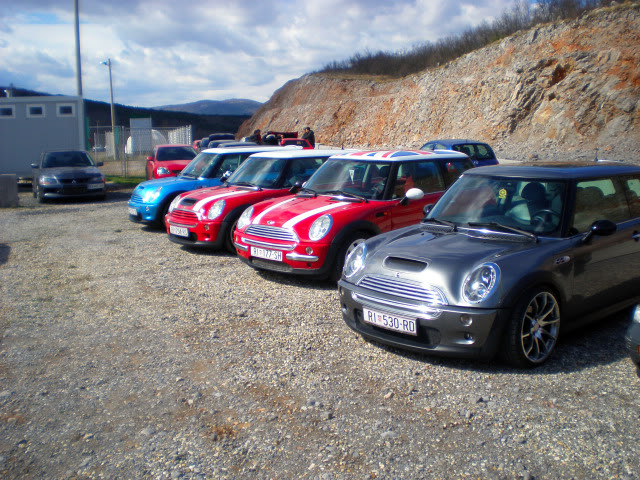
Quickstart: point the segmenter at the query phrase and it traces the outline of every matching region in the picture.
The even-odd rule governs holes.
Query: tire
[[[234,237],[234,233],[236,229],[238,220],[239,219],[239,215],[234,219],[229,228],[224,234],[225,235],[224,246],[226,250],[233,254],[237,254],[233,241]]]
[[[345,260],[348,255],[358,244],[363,242],[372,236],[369,232],[360,231],[359,232],[355,232],[347,236],[341,247],[338,251],[332,267],[329,274],[329,278],[332,282],[336,282],[340,279],[344,265]]]
[[[39,185],[37,185],[36,190],[36,195],[39,203],[45,203],[46,199],[45,199],[43,190],[42,189]]]
[[[544,363],[551,355],[555,348],[559,334],[561,317],[559,304],[554,293],[547,288],[537,288],[529,291],[521,297],[512,311],[505,335],[505,347],[503,354],[506,361],[514,366],[530,368]]]
[[[166,230],[166,228],[165,217],[173,200],[177,195],[175,195],[165,201],[160,210],[160,214],[159,218],[156,219],[156,225],[158,228]],[[178,195],[180,194],[179,192]]]

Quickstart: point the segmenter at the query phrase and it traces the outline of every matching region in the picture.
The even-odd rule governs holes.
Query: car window
[[[454,160],[450,159],[445,160],[446,178],[446,185],[448,186],[452,184],[463,172],[469,169],[474,167],[473,163],[466,159],[458,159]]]
[[[426,193],[442,191],[445,187],[445,183],[440,170],[435,162],[431,161],[425,161],[421,162],[409,162],[399,165],[397,172],[392,198],[403,198],[408,190],[412,188],[418,188]]]
[[[476,159],[480,160],[484,160],[493,159],[494,155],[492,151],[487,145],[481,144],[476,144]]]
[[[640,217],[640,176],[636,177],[628,177],[624,179],[623,183],[627,193],[627,197],[632,217]]]
[[[588,231],[591,225],[597,220],[609,220],[616,223],[629,219],[631,215],[629,209],[624,192],[620,183],[610,178],[605,178],[578,182],[576,186],[576,196],[573,220],[572,223],[572,231],[576,233],[580,233]]]
[[[284,187],[291,187],[297,182],[301,182],[303,183],[308,180],[315,171],[322,165],[326,158],[306,158],[302,159],[295,159],[290,163],[286,178],[285,177]]]

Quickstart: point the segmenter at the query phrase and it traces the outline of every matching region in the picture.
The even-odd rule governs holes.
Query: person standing
[[[308,141],[314,149],[315,147],[315,136],[313,131],[307,126],[308,127],[304,127],[303,132],[302,138],[308,140]]]

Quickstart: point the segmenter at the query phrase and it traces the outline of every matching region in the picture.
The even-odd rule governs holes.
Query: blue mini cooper
[[[282,149],[286,147],[263,146],[253,146],[241,147],[239,148],[216,148],[204,150],[193,159],[182,171],[179,176],[145,181],[136,186],[128,203],[128,213],[131,221],[159,226],[164,225],[164,218],[173,199],[179,194],[196,189],[220,185],[222,176],[228,172],[232,172],[247,158],[254,153],[274,149]]]

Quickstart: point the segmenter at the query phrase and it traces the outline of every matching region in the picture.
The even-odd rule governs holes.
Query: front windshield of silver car
[[[195,157],[182,171],[179,176],[193,177],[198,178],[204,175],[210,166],[214,165],[217,159],[218,154],[206,153],[202,152]]]
[[[536,235],[558,235],[560,228],[560,224],[566,198],[566,182],[541,179],[521,179],[471,175],[467,175],[455,182],[429,213],[425,220],[451,222],[458,226],[485,227],[499,226],[516,229]]]

